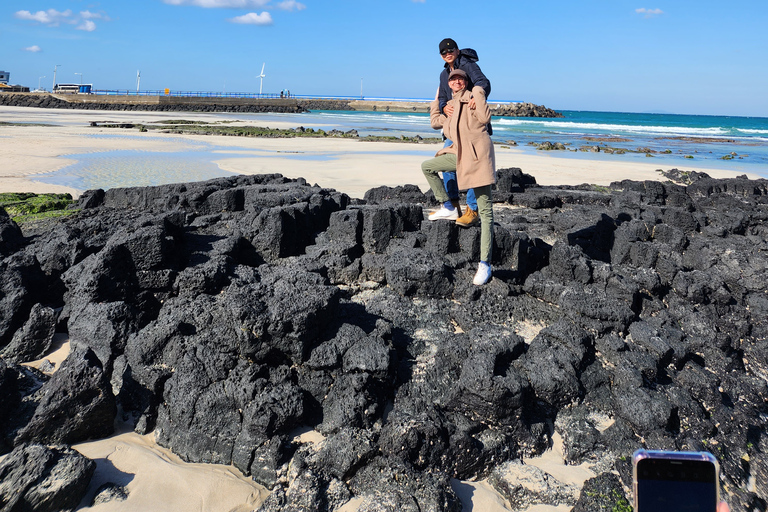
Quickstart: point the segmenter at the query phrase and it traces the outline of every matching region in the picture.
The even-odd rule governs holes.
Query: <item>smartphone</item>
[[[707,452],[686,452],[638,450],[633,455],[633,479],[635,512],[716,512],[719,500],[719,464],[713,455]]]

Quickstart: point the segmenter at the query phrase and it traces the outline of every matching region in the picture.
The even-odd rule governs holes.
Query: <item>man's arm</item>
[[[437,98],[433,100],[430,106],[430,115],[431,127],[434,129],[440,129],[444,127],[446,122],[446,115],[442,114],[441,110],[439,106],[439,99]]]
[[[486,101],[484,91],[480,86],[475,86],[472,91],[473,99],[476,103],[476,108],[472,110],[472,114],[480,123],[485,124],[489,123],[491,120],[491,116],[490,109]]]
[[[448,83],[447,76],[447,72],[444,70],[440,72],[439,80],[438,99],[440,112],[444,112],[444,108],[452,96]]]
[[[466,72],[470,80],[473,87],[476,85],[484,89],[486,98],[490,97],[491,87],[491,83],[484,74],[477,63],[468,59],[461,59],[460,68]]]

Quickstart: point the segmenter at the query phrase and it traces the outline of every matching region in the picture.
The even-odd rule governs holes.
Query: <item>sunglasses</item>
[[[452,50],[446,49],[441,51],[440,50],[440,55],[443,56],[444,56],[449,53],[452,53],[456,50]]]

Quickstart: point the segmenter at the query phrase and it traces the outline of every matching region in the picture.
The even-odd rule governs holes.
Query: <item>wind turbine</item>
[[[260,90],[259,94],[261,95],[262,93],[263,79],[265,76],[264,72],[265,64],[264,62],[262,68],[260,75],[258,75],[258,78],[260,78]]]

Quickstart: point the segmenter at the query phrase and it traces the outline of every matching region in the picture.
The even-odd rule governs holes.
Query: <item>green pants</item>
[[[487,185],[482,187],[475,187],[474,190],[478,206],[478,212],[481,222],[481,240],[480,257],[481,261],[488,263],[492,263],[493,239],[493,205],[491,197],[491,185]]]
[[[484,262],[491,264],[493,247],[493,214],[491,194],[491,184],[480,187],[475,187],[474,190],[478,206],[478,212],[481,222],[481,238],[480,259]],[[449,200],[443,181],[439,173],[456,170],[456,155],[447,153],[423,162],[422,171],[437,201],[443,203]]]
[[[443,181],[440,175],[441,172],[455,172],[457,159],[455,154],[447,153],[422,162],[422,171],[434,195],[438,202],[443,203],[450,200],[445,188]]]

